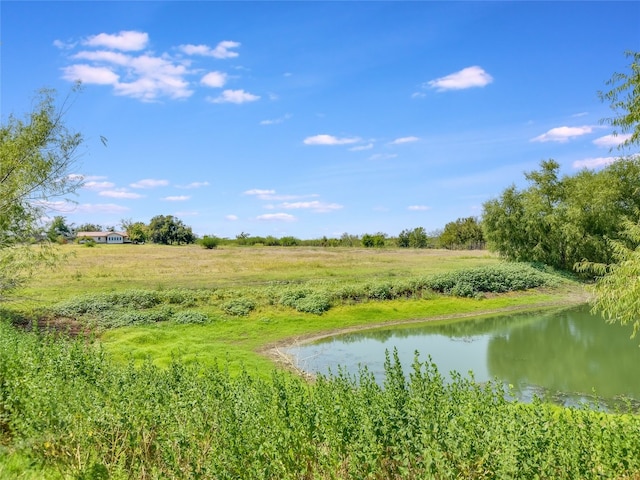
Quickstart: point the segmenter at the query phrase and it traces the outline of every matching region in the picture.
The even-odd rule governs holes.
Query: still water
[[[287,353],[293,357],[299,368],[312,373],[337,372],[339,367],[355,376],[361,366],[366,366],[381,382],[384,375],[383,365],[386,351],[397,349],[403,368],[408,373],[416,351],[422,361],[431,358],[441,373],[449,378],[452,370],[464,375],[471,371],[477,383],[495,380],[511,386],[517,399],[528,401],[535,395],[563,405],[573,405],[597,400],[607,407],[615,405],[621,398],[630,398],[636,410],[640,403],[640,338],[630,339],[631,328],[608,324],[601,317],[590,315],[588,305],[575,308],[524,314],[515,314],[443,324],[424,324],[417,326],[370,330],[337,336],[314,343],[288,348]]]

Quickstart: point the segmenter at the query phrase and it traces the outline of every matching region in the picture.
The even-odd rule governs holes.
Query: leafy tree
[[[627,219],[624,223],[624,236],[636,246],[629,248],[623,241],[610,240],[609,242],[613,250],[614,263],[606,264],[584,261],[576,265],[577,271],[584,271],[600,275],[593,289],[596,298],[592,303],[595,310],[600,312],[611,323],[618,322],[624,325],[633,324],[633,337],[640,329],[640,222],[633,222]]]
[[[10,115],[0,128],[0,294],[21,284],[37,266],[54,261],[57,253],[44,243],[40,249],[29,248],[27,244],[37,238],[40,230],[39,221],[45,214],[52,200],[63,199],[81,186],[82,178],[71,171],[78,157],[78,150],[83,141],[82,136],[69,130],[65,125],[64,116],[68,109],[68,98],[57,108],[55,101],[55,91],[44,89],[39,92],[32,112],[25,115],[23,119]]]
[[[631,133],[631,136],[619,146],[626,147],[633,145],[640,145],[640,52],[627,51],[625,54],[631,61],[628,73],[615,73],[607,83],[612,88],[607,92],[597,92],[601,100],[609,103],[611,108],[615,114],[613,117],[603,119],[603,122],[619,129],[621,133]],[[617,130],[614,134],[618,134]]]
[[[429,244],[429,237],[427,233],[423,227],[417,227],[412,230],[406,229],[400,232],[396,240],[397,246],[401,248],[427,248]]]
[[[619,239],[623,221],[640,208],[640,158],[628,157],[620,160],[598,172],[583,171],[573,176],[558,177],[559,164],[552,160],[542,162],[540,170],[525,174],[530,186],[521,192],[512,186],[505,190],[499,199],[490,200],[484,204],[483,221],[484,234],[491,248],[510,260],[539,262],[567,270],[573,269],[574,265],[586,258],[597,263],[609,263],[613,260],[612,249],[606,238]]]
[[[149,238],[149,227],[142,222],[134,222],[130,219],[122,219],[121,222],[122,227],[128,235],[130,241],[134,243],[145,243]]]
[[[98,224],[86,223],[84,223],[75,228],[76,233],[77,232],[99,232],[103,231],[103,226]]]
[[[341,236],[339,241],[341,246],[353,247],[358,246],[360,245],[361,241],[361,239],[356,235],[352,235],[348,233],[344,232]]]
[[[181,220],[171,215],[159,215],[152,218],[148,227],[150,240],[155,243],[170,245],[190,244],[195,242],[195,236],[192,231],[191,227],[186,226]]]
[[[377,233],[372,235],[370,234],[363,234],[361,241],[362,245],[366,248],[370,248],[374,247],[377,248],[381,248],[385,246],[387,234],[380,232]]]
[[[592,257],[587,257],[590,261],[579,262],[576,266],[577,270],[590,272],[599,276],[594,288],[595,298],[592,303],[595,310],[600,312],[609,321],[633,325],[634,337],[640,329],[640,219],[640,164],[628,159],[625,161],[618,161],[611,166],[610,171],[617,182],[618,191],[623,192],[623,198],[618,199],[623,210],[634,209],[626,215],[622,225],[623,229],[622,239],[608,239],[608,244],[612,250],[612,261],[607,263],[600,262]],[[626,55],[632,59],[629,73],[616,73],[606,84],[614,86],[606,93],[598,92],[602,101],[608,101],[616,116],[603,121],[619,129],[624,133],[631,132],[631,136],[620,146],[627,147],[633,145],[640,146],[640,52],[627,52]],[[623,181],[630,177],[631,182]]]
[[[476,217],[467,217],[465,218],[460,218],[453,222],[446,224],[443,232],[440,237],[440,242],[443,247],[449,249],[475,249],[484,247],[484,238],[482,228]]]
[[[61,239],[66,240],[72,236],[72,231],[71,227],[67,225],[65,217],[61,216],[55,216],[51,222],[47,231],[47,238],[51,241],[58,241]]]

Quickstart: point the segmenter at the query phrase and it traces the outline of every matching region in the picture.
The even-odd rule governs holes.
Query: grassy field
[[[0,478],[45,479],[202,479],[521,478],[640,478],[640,417],[553,406],[537,400],[530,405],[509,401],[500,384],[477,384],[461,377],[446,383],[433,364],[416,359],[409,372],[404,372],[395,354],[387,357],[384,386],[363,370],[356,379],[339,374],[309,382],[278,367],[273,347],[343,330],[421,321],[450,322],[507,311],[566,305],[586,300],[581,283],[530,265],[506,264],[486,252],[253,247],[206,250],[197,247],[123,246],[62,246],[69,259],[54,271],[42,271],[0,308]],[[27,326],[32,321],[96,335],[98,342],[26,333],[10,325],[5,319]]]
[[[266,374],[274,367],[267,347],[280,343],[347,328],[356,328],[390,322],[460,316],[574,301],[581,287],[574,282],[565,282],[556,288],[485,296],[481,299],[430,294],[377,301],[342,302],[320,315],[297,311],[272,301],[284,288],[337,289],[347,286],[393,282],[465,269],[500,265],[500,259],[485,251],[462,251],[395,249],[232,247],[207,250],[196,246],[108,245],[92,247],[67,245],[60,248],[69,258],[53,271],[41,271],[7,306],[32,315],[54,304],[81,296],[138,290],[163,292],[173,289],[202,290],[215,293],[220,301],[194,307],[212,320],[202,324],[178,324],[174,322],[154,322],[100,332],[100,338],[107,351],[120,361],[152,359],[156,364],[166,366],[175,358],[188,362],[195,360],[205,363],[226,359],[234,369],[242,366]],[[246,315],[233,316],[220,309],[221,302],[250,298],[256,306]]]

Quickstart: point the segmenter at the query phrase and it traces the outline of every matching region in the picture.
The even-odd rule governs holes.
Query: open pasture
[[[183,310],[183,304],[161,305],[153,316],[133,324],[132,318],[139,319],[141,310],[135,307],[127,315],[96,331],[108,352],[121,361],[152,359],[156,364],[166,366],[174,359],[203,362],[228,361],[234,371],[242,366],[264,373],[271,372],[274,356],[264,354],[276,345],[350,328],[360,328],[394,322],[446,319],[574,301],[577,284],[564,282],[555,287],[471,298],[437,294],[427,288],[405,294],[393,295],[388,290],[399,284],[411,284],[412,280],[469,269],[502,265],[499,258],[485,251],[465,251],[398,249],[231,247],[208,250],[196,246],[104,245],[91,248],[75,245],[63,245],[61,250],[68,258],[53,271],[40,271],[9,305],[32,314],[80,298],[86,298],[89,303],[104,300],[104,295],[126,295],[138,292],[160,296],[183,290],[205,293],[206,301],[193,301],[187,310],[209,320],[201,323],[183,324],[178,321],[162,321]],[[314,300],[314,295],[331,302],[331,308],[315,313],[308,308],[292,308],[284,299],[302,291]],[[99,323],[110,314],[101,309],[93,318]],[[57,316],[68,317],[67,309],[59,307]],[[356,293],[365,291],[369,297],[359,299]]]

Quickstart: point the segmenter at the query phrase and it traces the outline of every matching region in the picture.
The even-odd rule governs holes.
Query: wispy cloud
[[[392,159],[397,157],[397,154],[384,154],[380,153],[378,154],[370,155],[369,160],[385,160]]]
[[[398,138],[388,144],[392,145],[397,145],[415,142],[421,140],[417,137],[413,136],[407,136],[409,137],[404,137]]]
[[[407,207],[407,210],[412,211],[426,211],[431,209],[431,207],[430,206],[422,205],[412,205]]]
[[[224,90],[220,96],[216,97],[207,97],[207,101],[211,103],[230,103],[239,104],[256,101],[260,99],[260,96],[252,94],[241,89],[239,90]]]
[[[335,203],[328,203],[317,201],[312,201],[308,202],[285,202],[280,205],[280,208],[287,209],[307,209],[315,212],[324,213],[342,209],[343,207],[342,205]]]
[[[235,49],[241,46],[240,42],[230,41],[222,41],[217,44],[216,47],[212,48],[206,45],[194,45],[190,44],[184,45],[180,45],[177,49],[188,55],[195,55],[211,57],[221,59],[234,58],[239,56],[239,53],[230,49]]]
[[[83,188],[96,191],[113,188],[116,185],[112,182],[106,181],[85,181],[84,185],[83,183]]]
[[[130,184],[130,187],[135,188],[146,189],[159,187],[168,186],[169,182],[168,180],[156,179],[144,179],[137,182]]]
[[[372,149],[374,145],[373,143],[369,143],[365,145],[361,145],[349,148],[349,151],[363,151]]]
[[[145,196],[134,192],[130,192],[124,189],[118,189],[116,190],[108,190],[100,191],[99,194],[101,196],[113,198],[126,199],[137,199],[142,198]]]
[[[255,219],[262,221],[276,221],[291,222],[296,220],[295,216],[285,213],[276,213],[272,214],[266,214],[260,215]]]
[[[304,139],[303,143],[306,145],[342,145],[358,143],[361,139],[357,137],[347,137],[339,138],[331,135],[323,134],[318,134],[320,135],[311,136]]]
[[[471,66],[446,76],[435,79],[427,82],[426,87],[434,88],[438,91],[457,90],[466,89],[476,87],[483,87],[493,82],[493,77],[482,68],[478,66]]]
[[[267,189],[252,189],[244,192],[244,195],[249,195],[256,196],[259,198],[275,194],[275,190]]]
[[[593,144],[603,147],[607,147],[612,148],[620,146],[632,136],[631,134],[625,134],[615,135],[611,134],[609,135],[603,136],[593,140]]]
[[[591,133],[594,127],[590,126],[585,126],[573,127],[563,126],[550,129],[545,133],[530,140],[533,142],[558,142],[563,143],[575,138]]]
[[[225,219],[231,221],[237,221],[239,219],[238,216],[231,214],[225,216]]]
[[[292,114],[287,113],[283,116],[275,119],[269,119],[260,121],[260,125],[271,125],[278,124],[282,123],[291,118],[292,118]]]
[[[185,201],[190,199],[191,198],[190,196],[182,195],[180,196],[168,196],[163,198],[163,200],[167,201],[176,202]]]
[[[580,160],[574,161],[571,166],[576,169],[581,169],[585,168],[590,169],[594,169],[604,167],[613,163],[618,159],[615,157],[597,157],[593,158],[588,158]]]
[[[195,189],[205,187],[210,185],[211,184],[207,181],[202,181],[204,182],[193,182],[186,185],[183,185],[177,186],[178,188],[189,189]]]

